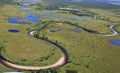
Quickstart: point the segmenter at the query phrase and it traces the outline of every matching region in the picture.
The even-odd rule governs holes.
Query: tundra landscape
[[[0,3],[0,73],[120,73],[120,57],[119,59],[120,53],[120,4],[119,6],[120,1],[118,0],[103,0],[105,1],[99,0],[56,0],[1,0]]]

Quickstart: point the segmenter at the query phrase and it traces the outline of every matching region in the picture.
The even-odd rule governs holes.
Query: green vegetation
[[[114,39],[119,39],[119,36],[113,37],[102,37],[95,34],[88,33],[83,31],[84,32],[78,33],[72,32],[64,30],[59,32],[51,33],[53,32],[48,32],[46,31],[50,29],[49,27],[39,32],[47,33],[46,34],[47,38],[53,41],[58,40],[56,41],[61,42],[58,44],[60,44],[67,48],[67,50],[69,53],[69,59],[68,64],[64,65],[66,66],[62,68],[62,70],[67,69],[77,70],[78,72],[89,73],[89,72],[91,73],[104,72],[102,73],[107,72],[107,73],[112,72],[116,72],[118,71],[119,73],[119,69],[115,69],[119,67],[118,63],[119,57],[120,56],[116,56],[119,54],[118,49],[119,51],[119,47],[115,46],[112,45],[108,43],[109,40]],[[68,25],[64,23],[61,25],[61,27],[65,27],[67,29],[69,28],[70,30],[70,26],[66,26]],[[56,23],[53,24],[55,24],[54,29],[58,26],[59,27],[60,27],[60,25],[56,25]],[[116,67],[116,68],[111,66],[115,65]],[[109,67],[112,67],[112,69],[109,69]],[[71,28],[73,29],[72,25]],[[115,60],[112,60],[113,58]],[[61,72],[62,73],[65,71]],[[111,60],[109,60],[110,58]],[[100,71],[99,69],[100,67]],[[84,70],[85,69],[87,70]]]
[[[120,33],[120,26],[119,26],[117,27],[116,27],[118,32]]]
[[[61,56],[60,50],[56,46],[47,41],[50,40],[56,44],[60,45],[65,48],[68,54],[68,63],[62,67],[61,67],[57,69],[46,70],[36,71],[30,72],[33,73],[65,73],[69,72],[88,73],[119,73],[120,71],[120,60],[119,56],[120,52],[120,47],[118,46],[113,45],[109,44],[108,40],[116,40],[120,39],[120,35],[116,36],[105,37],[97,35],[98,33],[101,34],[111,34],[113,33],[109,28],[108,26],[113,25],[118,25],[114,28],[120,33],[120,18],[117,14],[119,10],[117,6],[113,6],[105,4],[85,4],[87,5],[81,4],[68,4],[47,3],[41,2],[43,3],[29,6],[33,9],[30,11],[22,11],[18,10],[20,6],[19,4],[14,4],[16,5],[5,3],[0,9],[0,40],[0,56],[4,57],[9,61],[15,64],[29,66],[43,66],[50,65],[56,62]],[[50,14],[55,15],[59,17],[61,16],[64,18],[73,18],[84,17],[93,19],[88,21],[86,20],[82,21],[78,21],[66,19],[66,20],[59,18],[48,20],[49,16],[44,17],[40,17],[41,23],[37,24],[34,23],[26,25],[21,25],[8,23],[8,19],[10,18],[19,17],[19,18],[23,17],[28,13],[36,13],[38,16],[44,14]],[[16,71],[11,69],[10,69],[0,64],[0,72],[11,71]],[[40,39],[36,39],[30,36],[29,37],[28,32],[32,30],[34,30],[37,32],[33,35]],[[18,33],[11,33],[7,31],[10,29],[17,29],[21,31]],[[42,12],[39,10],[56,10],[56,12],[55,13],[47,12]],[[66,9],[60,10],[59,7],[75,9],[75,8],[79,8],[78,9],[77,11],[73,10],[68,10]],[[71,30],[82,30],[79,32],[74,32]],[[55,30],[58,32],[50,32],[50,30]],[[26,71],[25,71],[25,73],[31,73]],[[103,5],[105,5],[104,7],[103,9]]]
[[[0,39],[0,43],[1,43],[6,46],[3,47],[3,49],[1,45],[1,50],[4,49],[4,51],[0,51],[1,52],[0,54],[9,60],[10,62],[21,65],[36,66],[41,66],[50,65],[56,62],[61,56],[59,49],[55,46],[48,43],[44,41],[35,39],[27,35],[28,31],[32,30],[36,25],[34,24],[28,25],[24,25],[12,24],[7,22],[9,18],[16,17],[22,17],[28,12],[23,12],[18,10],[19,7],[14,5],[7,5],[5,6],[4,7],[0,9],[0,11],[2,11],[1,15],[0,19],[1,17],[0,30],[1,28],[0,34],[1,32],[0,37],[1,37]],[[11,33],[7,31],[10,29],[17,29],[21,31],[18,33]],[[40,23],[39,25],[41,25]],[[1,73],[1,69],[0,71]]]

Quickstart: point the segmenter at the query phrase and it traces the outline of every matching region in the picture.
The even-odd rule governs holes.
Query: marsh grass
[[[45,13],[40,12],[39,9],[34,9],[38,7],[36,6],[31,6],[32,10],[33,11],[26,11],[22,12],[18,10],[19,6],[17,5],[11,5],[7,4],[9,5],[4,5],[0,10],[0,43],[4,44],[5,45],[4,49],[6,50],[2,51],[2,55],[10,61],[17,64],[22,65],[37,66],[35,65],[43,66],[52,64],[57,61],[60,57],[61,55],[57,47],[54,46],[46,42],[41,40],[35,39],[27,35],[27,32],[30,30],[36,29],[36,31],[41,27],[45,28],[39,32],[40,34],[39,34],[41,37],[41,33],[43,35],[52,41],[57,42],[57,44],[61,45],[66,48],[66,49],[68,53],[68,63],[59,70],[62,70],[58,73],[66,73],[66,70],[75,70],[79,72],[77,73],[119,73],[120,71],[120,58],[119,60],[120,48],[117,46],[113,45],[108,42],[110,40],[116,40],[120,39],[120,35],[112,37],[104,37],[94,34],[88,32],[82,31],[79,33],[72,32],[67,30],[68,29],[79,29],[79,27],[73,26],[69,23],[65,23],[65,20],[55,19],[54,21],[50,21],[45,18],[40,18],[41,20],[41,24],[39,25],[32,24],[30,25],[21,25],[8,23],[7,21],[9,18],[18,17],[24,17],[28,12],[30,13],[43,14],[50,14],[49,12]],[[99,9],[95,7],[96,8],[87,8],[85,9],[89,11],[98,14],[101,18],[99,19],[95,19],[92,21],[76,21],[70,20],[66,21],[69,22],[81,27],[83,27],[87,29],[93,30],[103,34],[110,34],[113,32],[107,27],[113,23],[119,23],[120,21],[119,17],[114,13],[104,9]],[[76,15],[70,14],[69,11],[62,11],[58,10],[58,11],[59,12],[54,14],[58,16],[71,17],[79,17]],[[0,66],[0,72],[9,71],[14,71],[1,65]],[[14,28],[20,30],[20,32],[18,33],[12,33],[8,32],[9,29],[13,29]],[[63,30],[59,32],[54,32],[56,33],[49,32],[49,30],[54,29],[58,29],[60,28],[64,29]],[[100,19],[103,18],[104,17],[109,18],[109,20]],[[120,28],[119,26],[115,28],[120,32]],[[50,3],[45,3],[48,4]]]
[[[10,4],[6,5],[0,9],[1,14],[0,12],[1,18],[0,16],[1,21],[0,26],[1,31],[0,32],[1,33],[0,36],[0,43],[4,44],[5,45],[4,50],[6,51],[2,51],[2,56],[3,56],[13,63],[15,63],[20,65],[24,65],[33,66],[31,65],[37,66],[35,65],[40,66],[49,65],[55,63],[61,56],[59,49],[57,47],[50,44],[44,41],[35,39],[36,38],[33,38],[28,35],[28,31],[37,25],[33,23],[33,24],[24,25],[14,24],[8,23],[7,19],[14,17],[24,17],[24,15],[28,12],[22,12],[18,10],[19,7],[15,5],[8,5]],[[10,29],[17,29],[21,31],[18,33],[11,33],[7,31]],[[0,67],[0,72],[3,68],[1,69]],[[28,28],[29,30],[27,30]],[[33,11],[34,13],[34,10]]]
[[[45,32],[50,29],[49,27],[45,29],[40,32],[46,33],[45,34],[48,38],[49,39],[55,41],[57,40],[59,44],[60,44],[65,47],[66,47],[66,48],[68,52],[69,57],[68,60],[69,58],[68,64],[65,65],[64,69],[68,69],[72,70],[77,69],[79,73],[80,72],[88,73],[91,72],[89,73],[104,72],[117,72],[119,71],[118,67],[119,68],[118,62],[119,58],[119,51],[118,53],[119,47],[117,46],[111,45],[108,41],[112,39],[119,39],[120,36],[112,37],[105,37],[99,36],[95,34],[93,34],[83,31],[79,33],[71,32],[72,31],[63,30],[59,32],[51,33],[53,32]],[[75,27],[73,27],[68,24],[62,23],[62,25],[56,24],[57,23],[52,23],[53,26],[50,28],[54,29],[60,27],[65,27],[67,29],[72,28],[70,29],[75,29]],[[117,67],[116,68],[114,67],[113,66],[113,65]],[[97,65],[97,69],[96,67]],[[109,30],[108,31],[109,33]]]

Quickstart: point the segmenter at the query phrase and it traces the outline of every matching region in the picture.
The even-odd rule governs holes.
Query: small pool
[[[120,46],[120,40],[110,40],[109,43],[117,46]]]
[[[73,30],[71,31],[79,33],[81,30]]]
[[[24,7],[20,7],[22,8],[19,8],[19,10],[31,10],[31,8]]]
[[[57,30],[48,30],[51,32],[57,32]]]
[[[8,31],[8,32],[15,33],[21,32],[19,30],[15,29],[11,29],[9,30]]]
[[[57,32],[62,31],[62,28],[60,28],[56,30],[51,29],[51,30],[48,31],[52,32]]]

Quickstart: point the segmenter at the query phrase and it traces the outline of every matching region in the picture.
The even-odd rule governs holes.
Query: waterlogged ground
[[[120,61],[119,56],[120,52],[120,48],[119,43],[120,45],[119,25],[120,27],[119,21],[120,21],[119,17],[116,17],[116,14],[107,10],[99,9],[89,9],[88,7],[88,13],[95,13],[95,16],[91,15],[92,16],[79,16],[82,11],[87,13],[83,8],[79,9],[79,8],[76,10],[80,11],[76,13],[76,14],[71,12],[70,10],[65,10],[70,8],[66,8],[61,10],[59,8],[54,10],[55,9],[41,9],[44,7],[38,5],[34,5],[37,3],[36,2],[30,3],[32,2],[24,2],[22,5],[25,7],[21,8],[21,4],[15,5],[14,4],[10,5],[8,4],[0,8],[0,30],[1,28],[0,35],[0,43],[4,48],[5,49],[0,52],[0,54],[11,62],[15,64],[26,66],[26,65],[33,66],[43,66],[50,65],[56,62],[61,56],[59,49],[55,46],[47,42],[33,38],[28,35],[28,31],[32,30],[36,30],[39,37],[47,38],[48,39],[60,45],[66,49],[68,54],[68,60],[67,64],[60,68],[58,68],[58,73],[67,73],[71,72],[80,73],[119,73],[120,71]],[[6,67],[2,65],[0,65],[0,72],[13,71],[17,71]],[[113,30],[118,32],[118,35],[114,36],[100,36],[103,35],[107,35],[114,34],[114,32],[108,27],[112,25],[115,26]],[[70,9],[74,12],[75,9]],[[29,25],[25,25],[26,23]]]

